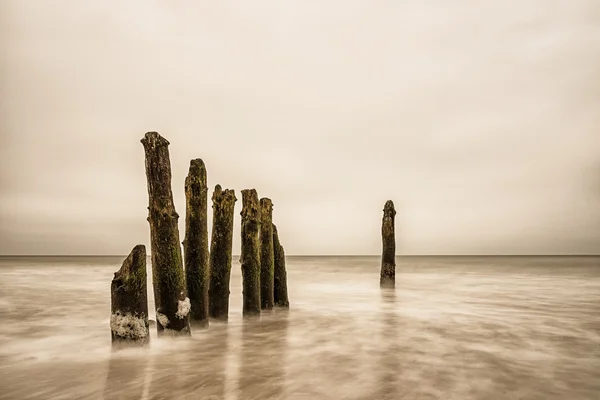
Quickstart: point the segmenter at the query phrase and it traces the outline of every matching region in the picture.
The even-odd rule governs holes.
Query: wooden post
[[[191,333],[189,322],[190,301],[185,294],[186,290],[178,228],[178,215],[175,210],[171,186],[171,170],[168,147],[170,143],[156,132],[148,132],[141,141],[145,150],[145,159],[149,201],[149,214],[148,219],[150,227],[154,295],[155,299],[158,335],[167,334],[174,336],[184,335],[188,337]]]
[[[216,319],[227,320],[229,307],[230,281],[230,275],[232,260],[232,250],[233,230],[234,208],[236,199],[234,190],[227,189],[223,191],[220,185],[216,185],[212,198],[213,204],[213,222],[210,258],[209,307],[209,313],[210,317]]]
[[[243,205],[241,213],[242,220],[241,225],[241,266],[243,282],[243,315],[246,316],[260,314],[261,307],[260,286],[260,275],[261,271],[260,256],[260,243],[259,239],[260,227],[260,214],[261,210],[256,189],[246,189],[241,191]]]
[[[289,308],[289,304],[287,288],[287,276],[285,262],[285,252],[283,247],[280,243],[278,232],[276,227],[273,223],[273,237],[274,259],[274,302],[276,306]]]
[[[145,245],[137,245],[123,262],[121,267],[114,275],[111,285],[111,316],[110,320],[111,334],[113,345],[117,345],[121,342],[127,342],[145,344],[149,341],[149,332],[147,290],[146,255]]]
[[[261,251],[260,259],[261,263],[261,271],[260,276],[261,286],[260,290],[261,300],[261,309],[272,309],[274,305],[274,262],[273,239],[272,216],[272,211],[273,207],[272,202],[269,198],[260,198],[261,213],[261,227],[260,231]]]
[[[207,211],[207,176],[204,162],[200,159],[195,159],[190,162],[189,172],[185,182],[186,206],[186,225],[185,238],[183,243],[184,251],[184,260],[187,290],[191,305],[191,318],[196,321],[202,326],[208,326],[209,253],[208,246]]]
[[[395,269],[396,265],[395,260],[395,231],[394,220],[396,213],[393,202],[389,199],[385,204],[384,209],[384,213],[382,221],[382,258],[381,265],[380,286],[395,286]]]

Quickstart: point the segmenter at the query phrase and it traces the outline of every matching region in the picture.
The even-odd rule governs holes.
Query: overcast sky
[[[146,131],[158,131],[170,141],[173,187],[182,240],[185,215],[184,181],[191,158],[205,159],[211,193],[217,183],[237,191],[234,255],[239,253],[241,189],[252,187],[273,200],[275,221],[287,254],[378,254],[381,250],[380,228],[383,205],[388,198],[396,203],[397,254],[481,254],[600,253],[600,0],[426,0],[180,1],[2,0],[0,7],[1,76],[0,81],[0,254],[126,254],[138,243],[148,244],[147,195],[142,138]]]

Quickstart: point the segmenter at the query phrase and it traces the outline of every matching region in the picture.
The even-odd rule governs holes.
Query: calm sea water
[[[288,274],[291,309],[264,313],[259,321],[242,321],[240,263],[233,262],[229,323],[212,323],[208,330],[195,329],[192,338],[179,339],[157,338],[154,326],[150,348],[111,352],[109,324],[111,278],[124,258],[5,258],[0,258],[0,398],[5,399],[387,399],[600,399],[600,257],[398,257],[396,290],[380,290],[378,257],[288,257]]]

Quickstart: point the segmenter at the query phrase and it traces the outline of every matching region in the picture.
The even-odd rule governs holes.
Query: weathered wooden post
[[[186,206],[186,225],[185,238],[183,243],[184,251],[184,260],[187,290],[191,305],[191,318],[204,326],[208,326],[209,253],[208,246],[207,211],[207,176],[204,162],[200,159],[195,159],[190,162],[189,172],[185,182]]]
[[[273,207],[272,202],[269,198],[260,198],[261,213],[261,225],[260,230],[261,252],[260,256],[261,266],[260,280],[261,284],[260,292],[261,298],[261,309],[271,309],[274,305],[274,262],[273,239],[272,216],[272,211]]]
[[[123,342],[146,344],[149,340],[148,304],[147,297],[146,249],[144,245],[137,245],[123,262],[121,267],[114,275],[111,285],[111,316],[110,320],[111,334],[113,346]]]
[[[185,294],[186,290],[178,228],[178,215],[175,210],[171,186],[171,170],[168,147],[170,143],[156,132],[148,132],[141,141],[145,150],[145,160],[149,199],[149,214],[148,219],[150,227],[154,295],[155,299],[158,335],[167,334],[175,336],[192,334],[189,324],[190,301]]]
[[[232,258],[233,223],[234,215],[234,208],[236,199],[234,190],[227,189],[223,191],[220,185],[216,185],[212,198],[213,204],[213,222],[210,255],[209,314],[211,318],[218,319],[227,320],[228,316],[230,290],[229,289]]]
[[[287,288],[287,276],[285,262],[285,252],[283,246],[281,245],[276,226],[273,224],[272,230],[273,230],[274,265],[274,302],[276,306],[289,308],[289,304]]]
[[[260,243],[259,239],[260,227],[260,206],[257,191],[254,189],[246,189],[241,191],[243,205],[241,213],[241,267],[243,283],[243,315],[246,316],[260,314],[261,307],[260,286],[260,276],[261,272],[260,255]]]
[[[384,209],[384,213],[382,221],[382,255],[380,281],[380,286],[395,286],[395,269],[396,265],[395,260],[395,233],[394,220],[396,213],[393,202],[389,199],[385,204]]]

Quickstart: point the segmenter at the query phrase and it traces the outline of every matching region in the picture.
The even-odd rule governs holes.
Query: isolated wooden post
[[[285,262],[285,252],[283,247],[280,243],[278,232],[276,227],[273,223],[273,237],[274,259],[274,302],[276,306],[289,308],[289,304],[287,288],[287,276]]]
[[[207,215],[207,176],[204,162],[200,159],[195,159],[190,162],[189,172],[185,182],[186,206],[186,213],[185,238],[183,242],[185,271],[187,291],[191,306],[191,318],[204,326],[208,326],[208,300],[209,278],[209,261]]]
[[[272,216],[272,211],[273,207],[272,202],[269,198],[260,198],[261,213],[261,225],[260,230],[261,252],[260,256],[261,266],[260,280],[261,284],[260,292],[261,296],[261,309],[271,309],[274,305],[274,262],[273,239]]]
[[[385,204],[384,209],[384,213],[382,221],[382,258],[381,265],[380,286],[395,286],[395,269],[396,265],[395,260],[395,233],[394,220],[396,213],[393,202],[389,199]]]
[[[260,314],[261,307],[260,288],[260,276],[261,272],[260,255],[260,213],[261,211],[257,191],[254,189],[244,189],[242,192],[241,231],[241,267],[243,283],[243,316]]]
[[[147,290],[146,255],[145,245],[137,245],[123,262],[121,267],[114,275],[111,285],[111,316],[110,320],[111,334],[113,345],[122,342],[129,342],[143,344],[149,342],[149,332]]]
[[[210,255],[209,314],[211,318],[227,320],[228,316],[230,290],[229,289],[232,258],[233,225],[234,213],[234,208],[236,199],[234,190],[227,189],[223,191],[220,185],[216,185],[212,198],[213,204],[213,223]]]
[[[145,150],[145,159],[149,201],[149,214],[148,219],[150,227],[153,282],[157,321],[157,329],[158,335],[167,334],[176,336],[191,334],[189,323],[190,300],[184,295],[186,290],[178,228],[178,215],[175,210],[171,186],[171,171],[168,147],[170,143],[156,132],[148,132],[141,141]]]

